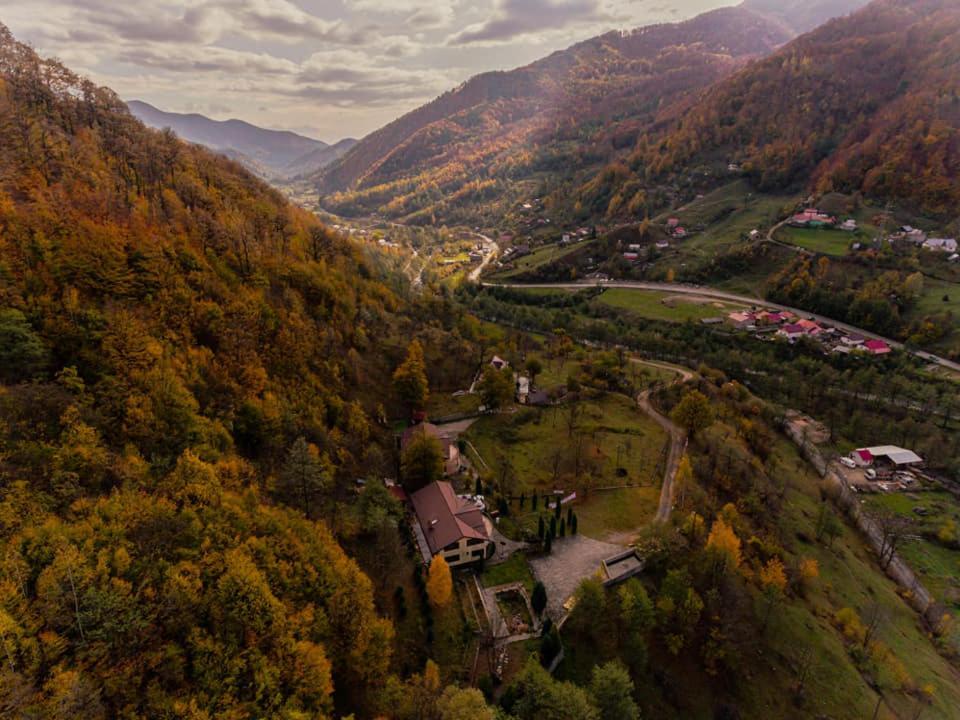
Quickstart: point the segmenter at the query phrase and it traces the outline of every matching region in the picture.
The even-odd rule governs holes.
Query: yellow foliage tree
[[[847,607],[840,610],[835,614],[834,619],[835,624],[839,627],[844,636],[849,640],[855,642],[862,642],[866,634],[866,630],[858,614],[854,609]]]
[[[741,561],[741,543],[735,531],[721,518],[717,518],[713,524],[707,542],[707,548],[715,555],[717,562],[716,568],[718,572],[724,573],[738,568]]]
[[[799,582],[798,584],[801,592],[805,592],[812,583],[819,578],[819,566],[817,560],[812,558],[805,558],[800,561],[797,571]]]
[[[425,666],[422,681],[424,689],[432,693],[436,693],[440,690],[441,682],[439,667],[434,661],[428,659]]]
[[[448,605],[452,596],[452,575],[448,564],[442,556],[436,555],[430,564],[427,582],[427,592],[431,604],[438,609]]]
[[[760,570],[758,577],[766,603],[766,610],[761,630],[765,631],[774,607],[783,599],[787,583],[785,568],[781,560],[774,557],[769,560]]]
[[[765,592],[776,593],[781,593],[786,589],[787,581],[784,565],[778,558],[771,558],[759,572],[759,578],[761,585]]]

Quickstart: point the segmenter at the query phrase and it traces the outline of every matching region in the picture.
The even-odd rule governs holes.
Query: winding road
[[[901,343],[846,323],[801,309],[783,305],[754,297],[739,295],[706,287],[669,283],[638,281],[610,281],[599,283],[588,281],[553,283],[482,283],[483,286],[496,287],[543,289],[561,289],[580,290],[591,287],[617,288],[643,290],[704,297],[744,304],[750,306],[760,306],[789,311],[800,317],[807,317],[819,322],[825,323],[849,333],[863,335],[864,337],[882,340],[892,347],[903,350],[927,362],[932,363],[956,372],[960,372],[960,364],[925,351],[908,349]]]
[[[687,446],[687,439],[685,431],[654,408],[650,400],[651,388],[640,393],[637,399],[639,409],[656,422],[670,437],[670,448],[665,468],[658,508],[654,521],[661,524],[668,522],[673,508],[675,497],[674,483],[680,463]],[[687,368],[669,364],[632,358],[635,363],[657,368],[670,370],[678,373],[679,377],[673,380],[671,384],[685,383],[694,378],[694,373]]]

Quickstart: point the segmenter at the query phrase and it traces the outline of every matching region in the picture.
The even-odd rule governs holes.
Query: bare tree
[[[874,601],[868,607],[864,615],[863,620],[865,628],[864,638],[862,647],[865,651],[868,648],[870,643],[884,624],[886,619],[886,612],[878,602]]]
[[[807,683],[814,664],[815,656],[811,648],[805,647],[799,654],[796,661],[796,667],[797,681],[794,689],[796,700],[801,701],[804,697]]]
[[[887,511],[876,515],[876,521],[881,533],[881,545],[879,553],[879,559],[881,566],[884,570],[888,568],[895,557],[897,548],[909,529],[909,519],[892,512]]]
[[[572,437],[576,429],[582,410],[580,404],[576,402],[572,402],[568,407],[567,423],[568,437]]]

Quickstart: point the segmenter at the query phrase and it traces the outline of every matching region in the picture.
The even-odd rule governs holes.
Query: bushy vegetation
[[[166,134],[146,130],[113,94],[36,55],[0,27],[0,393],[0,642],[3,646],[2,712],[13,717],[325,717],[354,711],[372,713],[393,665],[394,629],[375,607],[371,583],[338,542],[382,544],[386,556],[398,553],[395,502],[378,486],[356,499],[355,479],[394,468],[393,440],[384,423],[424,398],[395,394],[389,377],[403,359],[415,314],[436,319],[415,324],[430,337],[428,360],[469,342],[457,331],[448,300],[413,311],[385,287],[361,252],[236,165]],[[442,379],[452,366],[441,360],[430,364],[434,376]]]

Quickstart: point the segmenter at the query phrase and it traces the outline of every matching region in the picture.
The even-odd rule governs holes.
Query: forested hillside
[[[862,192],[871,197],[898,202],[925,214],[945,218],[955,217],[960,195],[956,181],[960,165],[960,6],[949,0],[879,0],[853,16],[827,24],[714,87],[670,131],[643,140],[630,162],[630,172],[612,180],[616,186],[638,180],[643,184],[669,183],[684,186],[694,182],[690,168],[725,167],[729,161],[739,162],[760,191],[808,187],[820,191]]]
[[[0,25],[0,642],[0,716],[16,718],[318,718],[369,710],[391,667],[392,625],[376,615],[371,583],[318,518],[338,517],[338,538],[363,532],[363,511],[352,501],[355,479],[391,466],[391,437],[379,422],[391,408],[389,381],[393,359],[410,336],[400,301],[377,280],[360,253],[231,161],[142,126],[115,96],[20,44]]]
[[[869,0],[744,0],[743,7],[779,20],[798,34],[810,31],[831,19],[850,13],[866,5]]]
[[[485,207],[515,201],[523,192],[538,193],[541,183],[558,183],[588,168],[601,165],[622,150],[632,148],[643,131],[687,106],[697,92],[738,69],[750,58],[765,55],[792,37],[782,24],[741,8],[725,8],[682,23],[651,26],[628,33],[608,33],[514,71],[483,74],[365,138],[341,160],[323,171],[318,181],[325,208],[343,214],[363,214],[374,211],[419,224],[433,219],[467,220]]]

